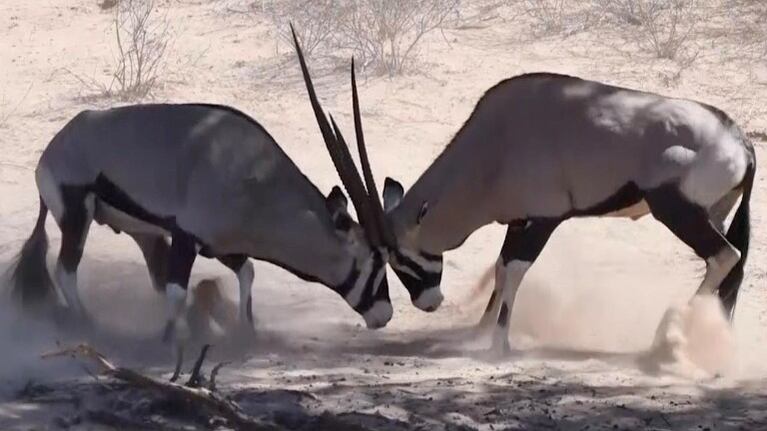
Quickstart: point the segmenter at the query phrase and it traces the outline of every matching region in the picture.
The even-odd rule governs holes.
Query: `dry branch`
[[[41,355],[45,359],[65,356],[91,360],[96,364],[102,374],[122,381],[138,387],[154,391],[172,399],[188,403],[210,412],[214,415],[223,417],[238,430],[251,430],[255,431],[270,430],[278,430],[282,428],[250,416],[241,410],[237,404],[217,393],[205,388],[194,388],[149,377],[131,369],[117,366],[108,360],[105,356],[86,344],[81,345]]]

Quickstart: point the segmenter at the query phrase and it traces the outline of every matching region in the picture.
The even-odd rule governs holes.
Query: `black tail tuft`
[[[20,303],[24,311],[36,311],[50,304],[54,290],[53,283],[46,265],[46,259],[48,247],[48,240],[45,228],[45,221],[47,217],[48,209],[40,198],[40,209],[36,225],[31,235],[24,244],[22,249],[13,265],[10,279],[13,299]]]
[[[747,258],[749,248],[750,236],[750,200],[755,174],[756,166],[754,161],[748,168],[743,181],[743,193],[740,204],[728,229],[726,235],[727,240],[741,252],[741,258],[719,286],[719,296],[728,318],[732,320],[737,299],[738,292],[744,276],[744,268]]]

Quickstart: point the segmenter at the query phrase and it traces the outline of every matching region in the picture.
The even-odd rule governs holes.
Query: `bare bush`
[[[586,29],[593,23],[591,11],[581,3],[564,0],[506,0],[508,4],[514,7],[523,14],[531,19],[533,33],[538,36],[553,35],[571,35]]]
[[[281,38],[291,43],[288,22],[292,22],[307,56],[337,56],[342,53],[352,52],[362,68],[390,75],[401,74],[415,57],[419,43],[426,34],[443,27],[450,18],[457,15],[460,0],[283,0],[272,2],[270,16]]]
[[[640,48],[650,52],[659,58],[677,60],[684,54],[690,54],[686,51],[690,46],[696,29],[703,19],[701,0],[593,0],[598,11],[602,12],[607,19],[619,27],[624,38],[634,41]]]
[[[114,21],[117,52],[115,69],[113,73],[114,95],[124,100],[139,99],[146,97],[153,91],[158,83],[164,64],[165,56],[169,42],[168,21],[166,16],[160,16],[154,0],[121,0],[116,9]]]
[[[767,2],[760,0],[726,0],[724,7],[730,17],[735,24],[732,28],[727,29],[727,34],[731,39],[735,46],[733,47],[738,55],[745,55],[753,59],[764,59],[767,55]]]
[[[568,16],[566,6],[567,0],[524,0],[522,4],[525,14],[532,18],[538,32],[547,34],[558,33],[562,32],[566,28]]]
[[[402,73],[416,53],[418,44],[426,34],[443,27],[447,20],[457,12],[461,0],[360,0],[348,2],[343,15],[338,40],[342,48],[350,48],[361,62],[363,68],[375,68],[377,72],[385,73],[391,76]]]
[[[334,31],[338,28],[341,17],[341,5],[339,0],[283,0],[272,2],[268,5],[261,6],[274,24],[280,38],[291,46],[293,42],[288,23],[292,23],[302,45],[302,49],[306,57],[310,58],[332,39]]]
[[[23,95],[14,105],[7,97],[4,91],[0,96],[0,129],[5,129],[9,127],[11,120],[16,114],[19,108],[26,99],[32,88],[32,83]]]

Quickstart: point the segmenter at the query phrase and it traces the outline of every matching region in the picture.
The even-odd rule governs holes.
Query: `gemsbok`
[[[510,315],[520,283],[558,225],[570,218],[591,216],[639,218],[650,213],[706,262],[706,273],[695,294],[718,293],[727,314],[732,318],[750,241],[749,204],[756,168],[755,149],[737,125],[721,110],[699,102],[664,96],[553,73],[531,73],[505,79],[484,93],[468,119],[448,145],[405,194],[400,183],[386,177],[383,194],[386,222],[384,239],[389,251],[389,262],[419,308],[434,310],[441,302],[442,253],[457,248],[478,228],[495,222],[509,226],[496,266],[494,289],[478,328],[485,328],[495,322],[491,349],[504,354],[510,350],[508,335]],[[354,115],[360,152],[364,154],[356,87],[353,83]],[[741,201],[727,230],[725,220],[741,195]]]
[[[254,275],[248,257],[273,263],[305,280],[322,283],[341,295],[355,311],[362,315],[369,329],[384,327],[392,317],[386,273],[387,252],[381,240],[380,223],[384,216],[378,196],[368,194],[357,171],[346,164],[337,170],[361,221],[356,224],[347,211],[347,198],[337,185],[326,197],[307,179],[259,122],[231,107],[207,104],[142,104],[79,113],[58,132],[42,153],[35,172],[40,199],[38,220],[12,271],[13,292],[27,311],[50,302],[54,284],[46,268],[47,239],[45,223],[49,210],[61,230],[61,246],[53,278],[69,310],[80,321],[88,319],[77,291],[77,271],[92,220],[132,236],[142,251],[155,287],[165,291],[169,311],[164,339],[173,339],[178,359],[173,379],[177,378],[184,345],[189,336],[185,313],[187,288],[196,256],[216,258],[237,273],[240,287],[240,321],[252,323],[250,290]],[[344,138],[329,131],[321,127],[327,145],[334,147]]]

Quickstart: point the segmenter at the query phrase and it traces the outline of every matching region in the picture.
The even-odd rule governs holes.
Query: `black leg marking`
[[[679,190],[674,185],[668,185],[647,193],[647,201],[653,215],[673,232],[677,237],[694,250],[697,255],[706,261],[706,273],[695,295],[719,292],[722,297],[724,291],[728,290],[726,282],[722,290],[723,284],[729,277],[730,271],[737,267],[741,259],[741,255],[722,233],[703,208],[686,200]],[[724,307],[728,306],[728,302],[723,302]]]
[[[177,286],[185,291],[187,290],[192,268],[197,255],[196,244],[194,237],[180,230],[177,230],[172,233],[171,244],[169,252],[167,273],[168,277],[168,287],[166,287],[166,295],[170,292],[174,295],[179,293],[168,289],[176,289],[173,285]],[[185,339],[176,332],[180,329],[175,327],[175,323],[178,319],[185,320],[184,302],[178,303],[171,304],[172,312],[177,314],[171,316],[165,331],[166,335],[172,334],[176,339],[175,347],[176,357],[176,366],[171,381],[175,381],[179,376],[180,371],[183,360],[183,354]],[[168,298],[172,301],[177,301],[181,298]],[[166,342],[170,337],[164,338]]]
[[[93,208],[86,207],[89,201],[93,204],[93,196],[89,197],[89,193],[86,187],[74,186],[61,186],[61,193],[64,206],[64,212],[58,222],[62,235],[60,250],[56,270],[56,279],[59,288],[64,295],[70,309],[81,323],[86,323],[88,318],[79,297],[77,282],[77,270],[82,258],[84,246],[88,231],[93,218]]]
[[[248,321],[252,324],[254,322],[252,308],[252,296],[249,295],[248,300],[246,312]]]
[[[245,255],[236,254],[232,255],[228,255],[217,257],[219,261],[233,271],[233,272],[238,273],[247,260],[249,258]]]
[[[535,260],[543,249],[551,235],[561,221],[557,219],[537,219],[529,221],[525,227],[520,228],[509,226],[501,252],[501,260],[504,267],[503,284],[500,288],[502,296],[496,327],[493,338],[493,350],[502,353],[508,353],[509,349],[508,334],[510,315],[512,311],[517,291],[528,268]]]
[[[177,284],[185,290],[187,289],[193,265],[197,255],[194,237],[181,231],[177,231],[172,234],[171,244],[168,257],[167,274],[168,283]]]
[[[65,187],[61,189],[65,209],[59,224],[62,235],[59,261],[62,266],[67,272],[72,273],[76,271],[82,257],[85,237],[92,219],[86,207],[86,199],[89,191],[82,187]]]
[[[498,323],[497,321],[498,326],[504,327],[508,327],[507,326],[509,322],[509,310],[507,304],[504,302],[501,306],[499,314]]]
[[[167,274],[170,251],[170,245],[165,237],[161,236],[140,234],[131,234],[131,236],[138,245],[144,257],[150,277],[152,278],[154,288],[159,291],[164,291],[168,279]]]
[[[218,260],[237,274],[238,278],[240,293],[240,301],[241,311],[244,302],[245,316],[252,329],[253,322],[252,301],[251,289],[252,279],[246,287],[240,277],[240,273],[241,271],[248,261],[248,256],[243,254],[219,256]]]
[[[489,313],[495,300],[497,295],[497,291],[494,289],[492,292],[487,305],[485,309],[484,313]]]
[[[192,236],[180,231],[177,231],[172,234],[171,244],[169,252],[167,270],[167,281],[166,294],[168,293],[167,289],[172,285],[176,285],[185,291],[187,290],[192,267],[196,257],[195,241]],[[165,328],[163,335],[163,341],[169,342],[175,331],[175,316],[171,316]]]
[[[520,228],[509,227],[502,247],[501,254],[502,260],[505,265],[514,260],[529,262],[533,262],[538,256],[548,241],[552,233],[561,222],[561,220],[555,219],[536,219],[530,221],[526,227]]]
[[[688,201],[679,190],[677,186],[669,184],[658,188],[646,193],[646,200],[653,216],[664,225],[681,240],[695,251],[700,258],[706,259],[717,254],[722,249],[727,248],[729,244],[717,227],[711,222],[705,209]]]

